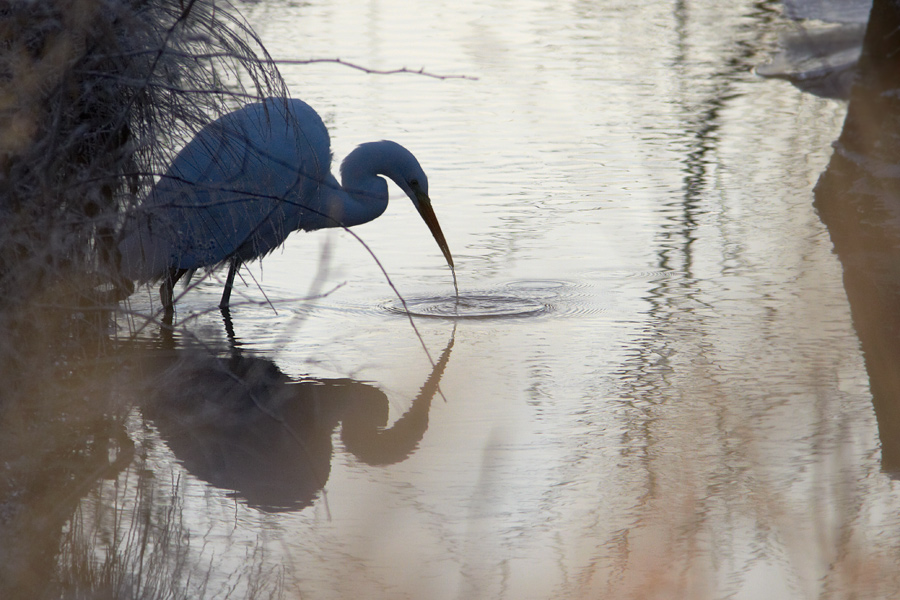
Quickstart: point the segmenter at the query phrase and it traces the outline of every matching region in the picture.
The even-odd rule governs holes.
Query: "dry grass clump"
[[[95,294],[97,283],[110,281],[115,271],[117,231],[124,211],[146,192],[180,146],[204,124],[252,97],[284,94],[284,84],[257,37],[228,3],[218,0],[14,0],[0,7],[0,312],[25,305],[42,295],[41,301],[65,305],[82,304]]]

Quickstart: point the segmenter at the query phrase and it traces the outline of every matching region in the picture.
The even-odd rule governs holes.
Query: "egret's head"
[[[387,141],[382,141],[387,161],[384,168],[384,174],[390,178],[406,193],[429,228],[440,248],[449,266],[453,268],[454,264],[449,248],[432,207],[430,198],[428,194],[428,182],[426,174],[413,154],[398,143]]]
[[[363,143],[346,157],[341,167],[342,182],[345,188],[369,190],[379,181],[383,182],[377,175],[382,175],[391,179],[412,201],[417,210],[429,228],[451,268],[453,267],[453,261],[449,249],[431,205],[428,193],[428,179],[418,161],[412,153],[396,142],[384,140],[383,141]],[[367,219],[375,218],[379,213]],[[384,202],[388,201],[385,195]]]

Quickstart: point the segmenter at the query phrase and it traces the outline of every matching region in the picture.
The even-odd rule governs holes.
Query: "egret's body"
[[[220,307],[227,308],[234,276],[241,263],[264,256],[280,245],[292,231],[354,226],[375,219],[385,211],[388,201],[388,184],[379,174],[390,178],[409,196],[432,232],[452,269],[452,258],[429,202],[427,177],[411,152],[391,141],[365,143],[349,154],[341,166],[342,186],[330,172],[331,155],[329,135],[317,113],[303,101],[271,98],[230,113],[206,126],[182,150],[142,204],[126,222],[119,247],[121,276],[140,283],[163,281],[160,293],[164,307],[171,310],[173,299],[172,287],[180,277],[197,269],[213,269],[229,262],[229,272]]]

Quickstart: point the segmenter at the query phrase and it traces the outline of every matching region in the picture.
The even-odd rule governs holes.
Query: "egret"
[[[387,176],[410,198],[438,244],[452,271],[452,256],[431,205],[427,177],[414,155],[398,143],[386,141],[364,143],[351,152],[341,164],[341,185],[331,173],[330,135],[318,114],[305,101],[271,97],[227,114],[205,126],[182,150],[142,203],[126,219],[118,246],[121,277],[138,283],[161,282],[160,298],[165,311],[173,310],[175,282],[198,269],[213,270],[227,263],[229,267],[220,307],[227,310],[235,275],[243,263],[265,256],[283,243],[291,231],[354,226],[377,219],[386,209],[389,197]]]

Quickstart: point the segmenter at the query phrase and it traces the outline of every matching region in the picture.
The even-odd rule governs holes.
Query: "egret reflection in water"
[[[427,429],[429,410],[455,341],[453,334],[407,412],[387,428],[390,401],[385,393],[373,385],[351,379],[304,378],[297,380],[288,377],[269,359],[245,355],[235,346],[230,356],[218,358],[201,349],[184,349],[168,354],[160,377],[153,378],[145,415],[152,419],[166,443],[188,472],[216,487],[231,490],[251,507],[271,512],[301,509],[311,505],[328,480],[331,467],[333,430],[341,423],[341,441],[358,460],[371,465],[384,465],[402,461],[414,452]]]

